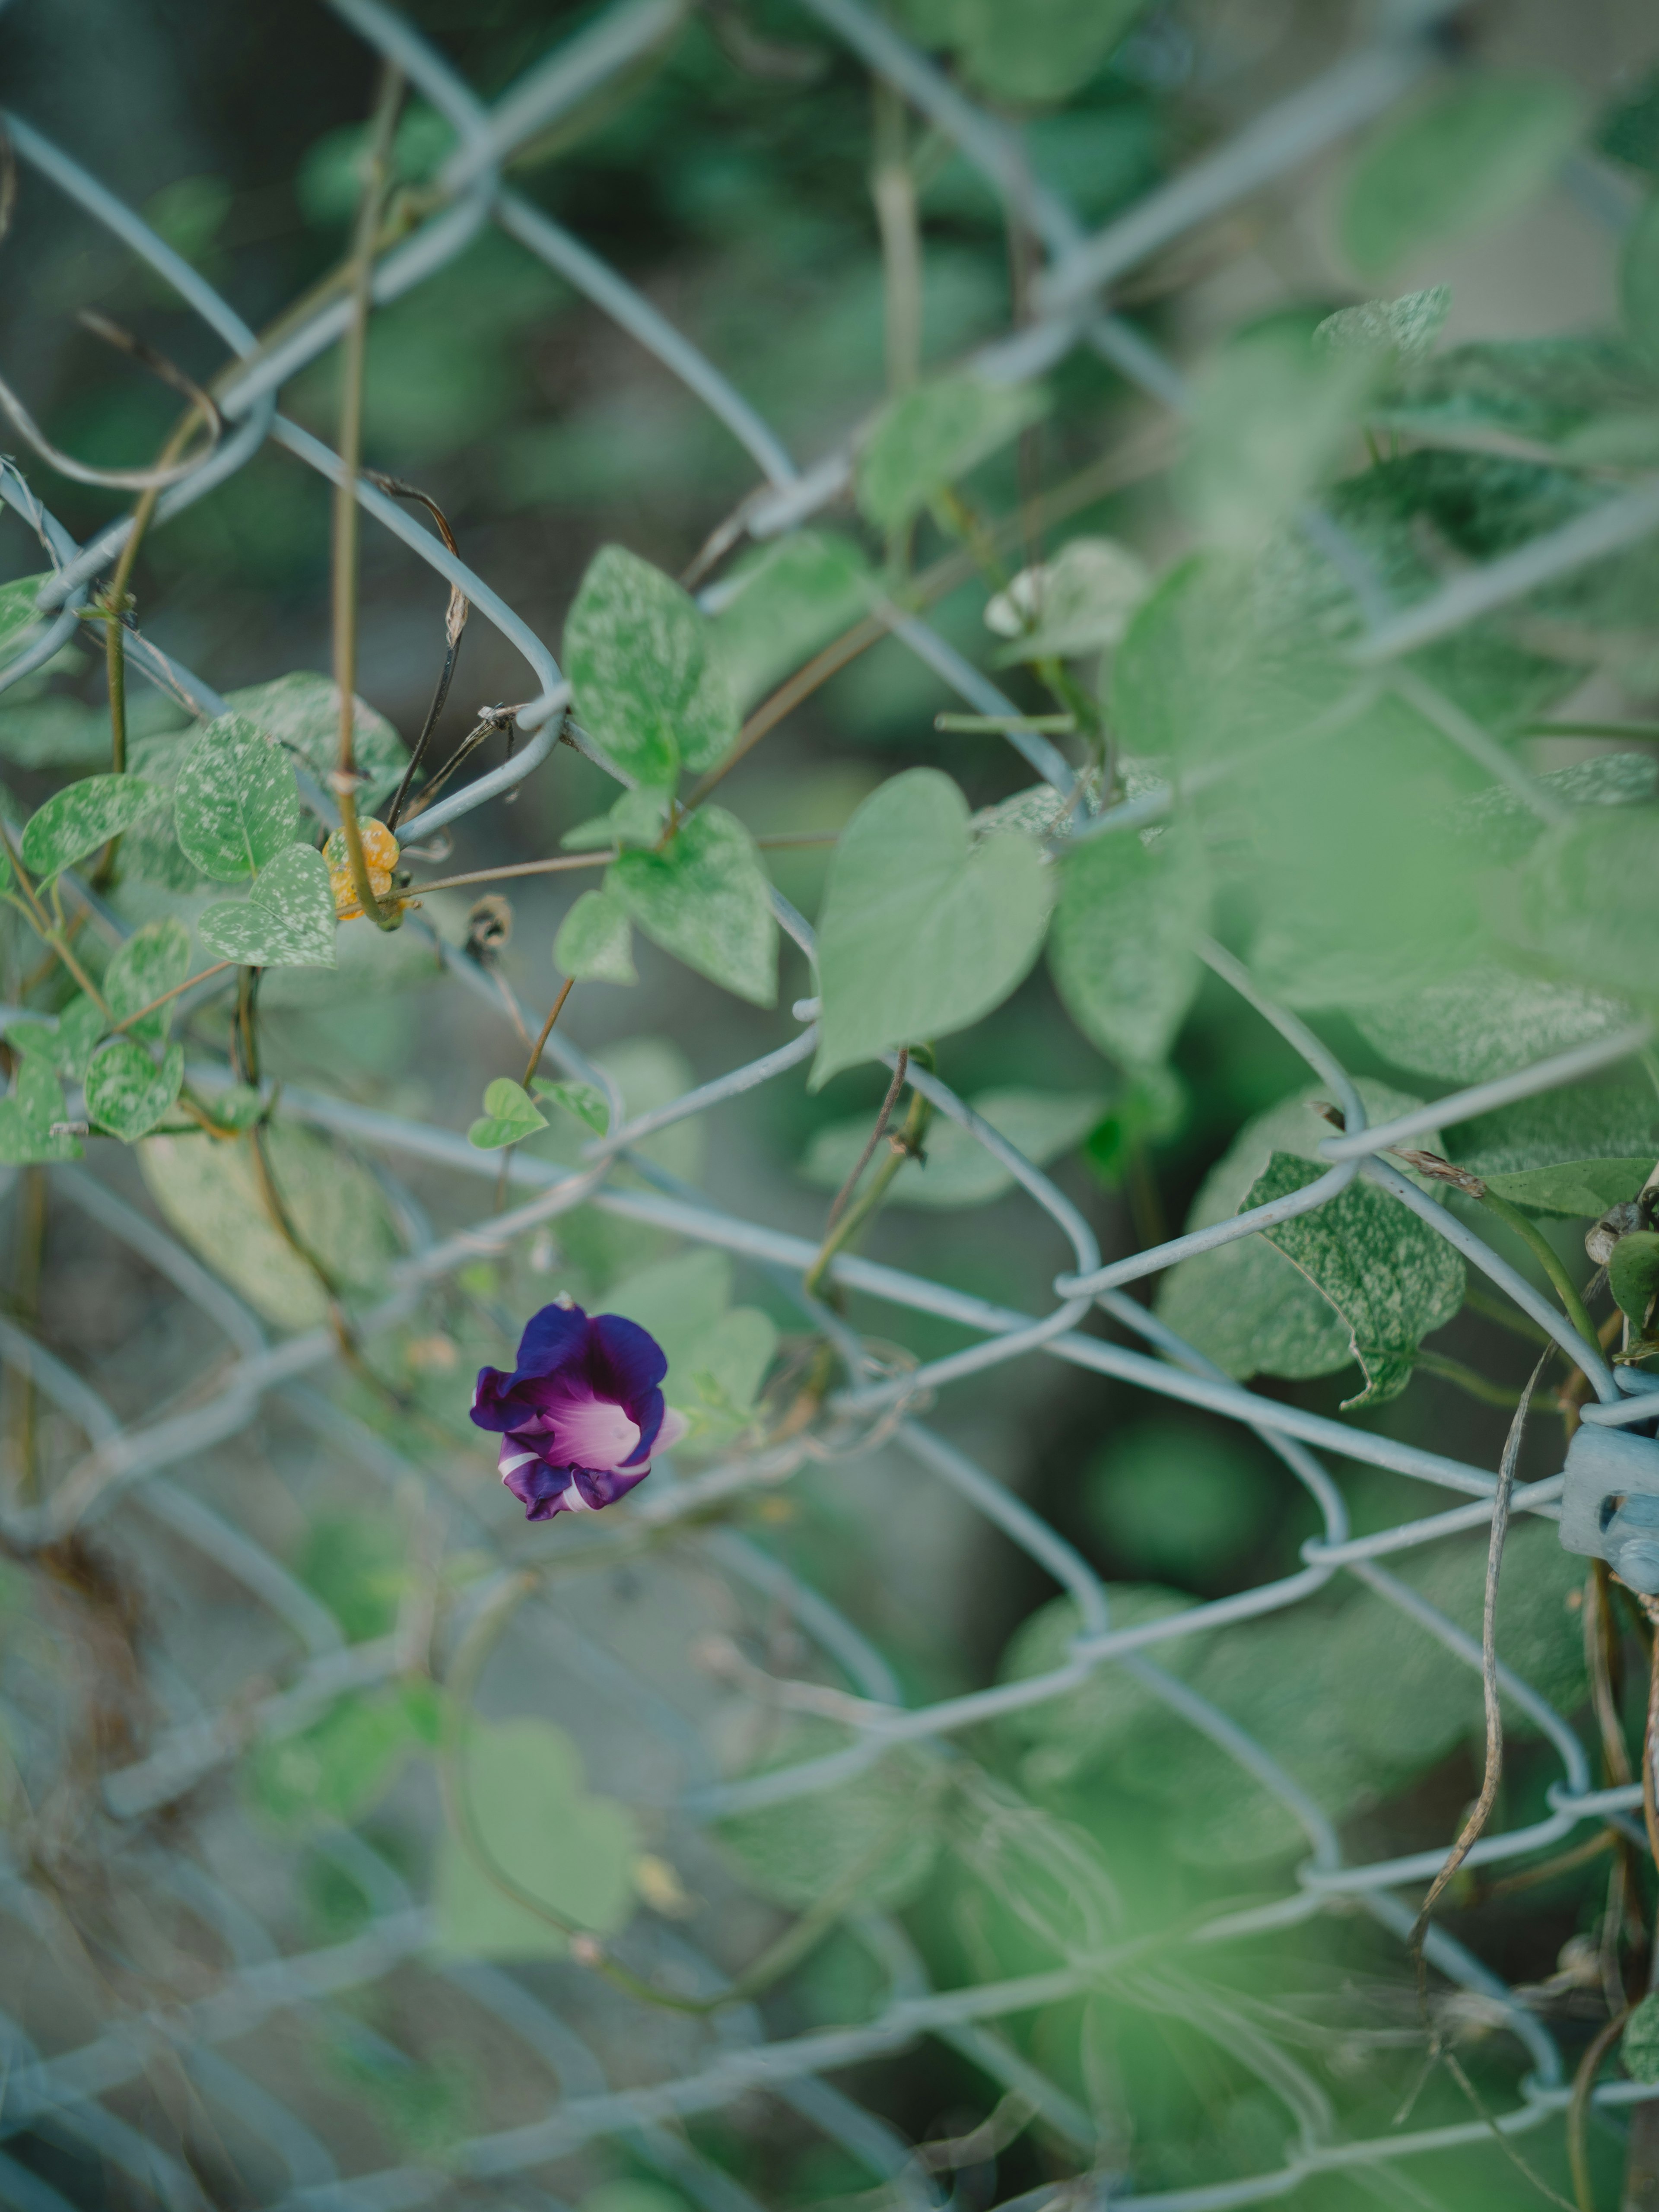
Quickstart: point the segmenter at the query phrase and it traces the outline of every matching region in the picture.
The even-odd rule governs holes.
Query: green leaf
[[[1164,1321],[1231,1376],[1244,1380],[1257,1372],[1301,1380],[1340,1371],[1350,1360],[1348,1333],[1328,1302],[1295,1267],[1258,1233],[1178,1262],[1160,1282],[1155,1309]],[[1249,1122],[1202,1182],[1183,1225],[1189,1233],[1236,1215],[1274,1152],[1288,1152],[1312,1163],[1328,1127],[1310,1107],[1328,1094],[1316,1086],[1286,1098]],[[1358,1085],[1370,1121],[1387,1120],[1421,1104],[1422,1100],[1363,1078]],[[1440,1142],[1432,1132],[1418,1140],[1432,1150]]]
[[[1107,1190],[1120,1190],[1148,1146],[1182,1133],[1193,1103],[1184,1082],[1169,1067],[1146,1067],[1139,1069],[1115,1095],[1089,1134],[1083,1146],[1084,1164]]]
[[[1450,286],[1443,284],[1392,299],[1368,301],[1329,315],[1315,328],[1314,343],[1334,350],[1391,353],[1401,362],[1415,361],[1430,354],[1452,302]]]
[[[178,1098],[183,1084],[185,1066],[183,1047],[175,1043],[167,1049],[159,1068],[143,1046],[127,1038],[118,1038],[104,1046],[91,1060],[86,1073],[85,1090],[88,1116],[95,1124],[129,1144],[146,1135],[163,1120]]]
[[[1352,263],[1364,273],[1382,273],[1424,247],[1495,223],[1518,211],[1549,183],[1577,136],[1581,118],[1578,95],[1562,78],[1468,73],[1425,105],[1384,125],[1363,151],[1350,173],[1340,221],[1342,244]]]
[[[1228,1425],[1197,1426],[1188,1419],[1157,1416],[1118,1431],[1084,1471],[1082,1497],[1088,1519],[1104,1540],[1109,1555],[1135,1574],[1200,1587],[1231,1572],[1237,1562],[1251,1558],[1279,1501],[1255,1441]]]
[[[632,929],[627,908],[604,890],[589,890],[580,895],[564,918],[553,945],[553,959],[563,975],[575,979],[632,986],[639,981],[632,952]]]
[[[1635,2081],[1649,2084],[1659,2082],[1659,1994],[1649,1994],[1635,2008],[1624,2027],[1620,2043],[1620,2055],[1627,2074]]]
[[[937,1820],[925,1816],[923,1792],[932,1763],[921,1753],[902,1749],[890,1752],[878,1765],[839,1783],[833,1790],[729,1817],[719,1823],[715,1833],[750,1887],[773,1903],[798,1910],[808,1907],[839,1887],[847,1887],[860,1905],[872,1910],[896,1909],[919,1894],[933,1870],[939,1846]],[[828,1748],[828,1729],[801,1728],[790,1750],[793,1759],[811,1749]]]
[[[173,1229],[265,1318],[278,1327],[301,1329],[326,1321],[330,1300],[312,1268],[295,1253],[270,1218],[251,1154],[251,1139],[229,1143],[204,1133],[147,1138],[139,1147],[139,1163],[151,1196]],[[387,1200],[370,1171],[317,1133],[280,1121],[269,1125],[261,1136],[278,1194],[306,1246],[349,1291],[379,1291],[400,1247]]]
[[[204,1102],[214,1122],[221,1127],[242,1132],[258,1121],[267,1107],[264,1097],[256,1086],[246,1084],[232,1084],[219,1091],[209,1093]]]
[[[605,813],[574,826],[559,840],[563,849],[577,852],[636,848],[653,848],[660,841],[668,821],[669,795],[664,789],[643,788],[624,791]]]
[[[923,1162],[906,1160],[889,1187],[888,1204],[935,1209],[987,1203],[1014,1188],[1014,1176],[968,1131],[940,1114],[930,1123]],[[973,1109],[1039,1168],[1074,1149],[1099,1120],[1105,1102],[1097,1094],[1059,1093],[1012,1088],[978,1094],[968,1100]],[[874,1118],[867,1114],[825,1127],[815,1134],[801,1167],[805,1178],[818,1188],[837,1191],[864,1150]]]
[[[627,1806],[587,1792],[578,1749],[563,1731],[538,1719],[520,1718],[501,1722],[469,1723],[462,1756],[460,1784],[488,1857],[515,1884],[566,1920],[603,1936],[622,1928],[630,1916],[634,1900],[633,1868],[641,1846],[637,1828]],[[564,1935],[495,1887],[456,1836],[447,1832],[440,1846],[434,1889],[440,1946],[450,1953],[507,1958],[560,1957],[568,1949]]]
[[[298,756],[326,787],[326,777],[337,768],[341,696],[337,684],[325,674],[301,671],[227,694],[227,706],[288,750]],[[392,723],[358,696],[354,701],[354,761],[366,780],[356,793],[360,814],[370,816],[398,785],[407,764],[407,752]]]
[[[1315,626],[1297,618],[1287,627],[1283,611],[1264,606],[1262,568],[1226,554],[1193,555],[1173,568],[1133,615],[1113,663],[1111,703],[1113,722],[1124,749],[1144,760],[1162,757],[1184,765],[1233,755],[1283,734],[1333,702],[1351,683]]]
[[[1191,442],[1176,477],[1185,504],[1203,532],[1215,544],[1253,548],[1341,464],[1356,441],[1362,410],[1380,380],[1383,358],[1366,349],[1314,348],[1303,325],[1274,324],[1232,339],[1194,382]]]
[[[1415,992],[1461,970],[1481,942],[1484,917],[1479,883],[1453,830],[1450,749],[1408,705],[1385,696],[1347,727],[1322,742],[1271,752],[1242,774],[1226,796],[1200,794],[1206,818],[1227,822],[1248,859],[1255,923],[1248,963],[1266,994],[1297,1007],[1355,1007]]]
[[[40,1057],[26,1056],[18,1063],[9,1095],[0,1100],[0,1168],[76,1159],[82,1157],[82,1146],[75,1137],[51,1135],[52,1125],[64,1121],[65,1111],[63,1091],[52,1067]]]
[[[1608,1285],[1616,1303],[1638,1330],[1642,1330],[1656,1294],[1659,1294],[1659,1232],[1639,1229],[1619,1237],[1608,1262]]]
[[[696,1347],[729,1307],[732,1285],[732,1263],[728,1255],[706,1247],[686,1250],[631,1273],[605,1293],[605,1307],[633,1320],[655,1337],[669,1362],[668,1389],[672,1392]]]
[[[1014,832],[970,840],[968,806],[956,784],[935,769],[913,769],[886,782],[863,802],[843,832],[831,862],[817,949],[823,1005],[821,1042],[811,1082],[816,1090],[834,1073],[894,1046],[921,1042],[965,1028],[1002,1002],[1028,973],[1042,945],[1053,894],[1049,873],[1033,840]]]
[[[518,1142],[549,1125],[546,1119],[521,1085],[509,1078],[498,1078],[489,1084],[483,1095],[484,1115],[472,1123],[468,1132],[468,1143],[481,1150],[498,1149]]]
[[[1634,1198],[1659,1156],[1659,1103],[1646,1085],[1577,1085],[1544,1093],[1461,1125],[1449,1139],[1451,1158],[1481,1176],[1498,1195],[1538,1212],[1595,1218],[1610,1206]]]
[[[1147,845],[1133,834],[1113,832],[1070,845],[1060,861],[1060,891],[1050,947],[1050,966],[1062,1001],[1091,1042],[1129,1068],[1160,1064],[1165,1058],[1196,994],[1203,970],[1194,947],[1207,925],[1211,895],[1209,872],[1201,848],[1189,830],[1177,824]]]
[[[1020,1777],[1028,1787],[1040,1791],[1113,1766],[1139,1736],[1171,1735],[1170,1710],[1154,1691],[1121,1667],[1097,1668],[1074,1688],[1007,1714],[1000,1727],[1015,1743],[1030,1747],[1020,1762]],[[1004,1650],[997,1672],[1000,1682],[1022,1681],[1058,1671],[1066,1664],[1083,1625],[1074,1600],[1062,1596],[1042,1606],[1024,1621]],[[1189,1595],[1154,1586],[1115,1583],[1109,1589],[1112,1626],[1133,1627],[1188,1610],[1197,1601]],[[1163,1643],[1156,1650],[1157,1664],[1182,1679],[1192,1674],[1209,1639],[1203,1632]]]
[[[1065,100],[1096,74],[1142,11],[1146,0],[1027,0],[1027,4],[1012,9],[1006,0],[903,0],[900,17],[921,42],[953,48],[974,86],[999,102],[1042,104]],[[1100,128],[1098,110],[1089,115],[1091,126]]]
[[[1659,975],[1652,954],[1659,933],[1658,806],[1586,810],[1544,833],[1522,867],[1514,928],[1521,949],[1540,952],[1557,967],[1591,985],[1627,994],[1646,1006],[1659,1003]]]
[[[859,507],[870,521],[882,530],[895,531],[966,473],[1046,412],[1047,397],[1035,386],[992,385],[967,372],[933,379],[890,400],[864,438],[857,460],[856,490]]]
[[[1385,1059],[1402,1068],[1468,1085],[1516,1072],[1540,1060],[1626,1028],[1633,1018],[1629,1006],[1599,994],[1477,963],[1446,980],[1425,982],[1408,998],[1353,1006],[1349,1015],[1362,1035]]]
[[[738,1305],[726,1311],[702,1332],[686,1357],[680,1376],[671,1386],[675,1405],[692,1416],[692,1440],[702,1445],[746,1424],[777,1349],[778,1330],[769,1316],[756,1308]]]
[[[118,1024],[184,981],[190,971],[190,934],[179,919],[170,916],[142,925],[112,958],[102,981],[102,994]],[[159,1042],[167,1033],[177,1003],[170,1001],[128,1030],[134,1038]]]
[[[1620,420],[1634,424],[1645,420],[1652,402],[1650,371],[1639,349],[1614,334],[1599,332],[1528,339],[1474,342],[1413,363],[1378,411],[1382,422],[1451,441],[1498,433],[1576,451],[1582,438],[1604,439]]]
[[[199,918],[198,929],[204,943],[224,957],[257,967],[299,966],[333,968],[337,963],[335,904],[323,855],[308,844],[291,844],[262,868],[246,902],[218,902],[208,907]]]
[[[711,648],[708,622],[688,594],[662,572],[619,546],[605,546],[591,562],[566,623],[562,650],[579,718],[611,760],[647,788],[672,788],[682,764],[698,771],[714,765],[736,738],[738,721],[723,668]]]
[[[82,1079],[90,1054],[108,1026],[101,1009],[83,992],[71,1000],[58,1017],[55,1029],[34,1022],[15,1024],[7,1032],[8,1041],[17,1052],[38,1059],[55,1073],[78,1083]]]
[[[769,884],[750,835],[735,817],[716,807],[704,806],[685,819],[662,852],[625,852],[607,872],[605,887],[652,940],[697,971],[752,1003],[767,1006],[775,1003],[777,931],[770,907]]]
[[[106,764],[111,756],[111,728],[108,716],[71,698],[48,692],[36,697],[18,697],[28,689],[30,679],[25,679],[0,697],[0,752],[23,769],[51,772],[94,769]],[[142,764],[129,755],[129,769],[142,774]]]
[[[294,1565],[296,1576],[331,1612],[350,1642],[362,1642],[390,1633],[397,1621],[400,1601],[410,1581],[404,1532],[397,1521],[385,1515],[322,1514],[310,1522]]]
[[[1111,538],[1083,537],[1067,542],[1053,561],[1022,570],[985,608],[985,623],[995,634],[1015,641],[995,656],[999,665],[1054,658],[1085,657],[1120,642],[1133,611],[1146,596],[1151,581],[1144,564],[1132,550]]]
[[[534,1086],[536,1096],[545,1103],[566,1110],[599,1135],[605,1134],[609,1127],[609,1104],[605,1093],[595,1085],[575,1080],[552,1082],[538,1079]]]
[[[713,642],[735,702],[744,709],[869,612],[876,583],[861,549],[849,538],[826,532],[801,531],[787,533],[737,562],[712,593]]]
[[[294,770],[285,754],[245,717],[232,713],[210,722],[196,740],[181,767],[174,793],[175,824],[180,848],[202,874],[217,882],[237,883],[252,880],[293,842],[299,824],[300,807]]]
[[[24,865],[40,878],[52,878],[162,805],[166,794],[160,786],[135,776],[106,775],[94,776],[68,786],[46,800],[25,826],[20,847]]]
[[[372,1692],[343,1696],[319,1721],[293,1735],[257,1741],[243,1763],[242,1782],[255,1810],[277,1830],[291,1832],[324,1821],[353,1824],[362,1819],[393,1785],[410,1756],[429,1747],[436,1735],[435,1694],[429,1682],[409,1682]]]
[[[1613,1206],[1635,1199],[1655,1163],[1652,1151],[1644,1158],[1583,1159],[1537,1169],[1484,1177],[1489,1190],[1528,1211],[1585,1218],[1595,1218]]]
[[[1388,1193],[1356,1181],[1324,1206],[1261,1232],[1301,1270],[1341,1316],[1366,1379],[1365,1390],[1344,1402],[1343,1410],[1385,1402],[1402,1392],[1409,1380],[1422,1337],[1453,1318],[1462,1304],[1465,1287],[1464,1262],[1449,1242]],[[1317,1180],[1324,1167],[1276,1152],[1240,1207],[1242,1212],[1291,1194]]]
[[[33,641],[34,635],[44,627],[44,620],[34,605],[39,594],[55,572],[48,571],[13,580],[0,586],[0,666],[14,659]]]

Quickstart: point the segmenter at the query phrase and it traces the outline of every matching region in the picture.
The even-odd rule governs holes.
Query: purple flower
[[[579,1307],[553,1304],[533,1315],[521,1338],[516,1369],[509,1375],[486,1366],[478,1376],[471,1419],[481,1428],[503,1433],[499,1464],[502,1481],[525,1505],[529,1520],[606,1506],[631,1490],[650,1473],[653,1447],[668,1448],[686,1432],[684,1418],[666,1408],[659,1386],[668,1361],[647,1331],[618,1315],[589,1316]]]

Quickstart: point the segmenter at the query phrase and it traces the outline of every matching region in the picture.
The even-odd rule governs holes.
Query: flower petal
[[[643,1400],[636,1400],[627,1410],[638,1426],[639,1440],[630,1457],[630,1461],[648,1461],[661,1429],[666,1410],[661,1390],[653,1389]]]
[[[641,1443],[641,1428],[620,1406],[607,1399],[596,1396],[579,1386],[567,1390],[548,1407],[547,1449],[553,1457],[586,1469],[604,1470],[619,1467],[635,1453]]]
[[[635,1406],[659,1384],[667,1370],[667,1359],[654,1340],[642,1327],[620,1316],[605,1314],[595,1316],[589,1324],[587,1372],[597,1394],[623,1406],[644,1429]]]
[[[525,1328],[519,1347],[517,1364],[510,1388],[526,1379],[553,1375],[580,1360],[586,1348],[592,1324],[580,1307],[548,1304],[533,1315]]]
[[[525,1450],[515,1438],[504,1438],[500,1464],[502,1482],[526,1508],[526,1518],[532,1521],[549,1518],[559,1511],[570,1510],[569,1495],[572,1485],[572,1471],[568,1467],[551,1468],[534,1452]]]
[[[668,1408],[654,1440],[653,1450],[666,1450],[683,1439],[688,1431],[690,1425],[685,1415],[675,1409]]]
[[[584,1504],[597,1510],[615,1502],[633,1489],[650,1474],[650,1463],[637,1468],[594,1470],[580,1467],[572,1469],[572,1507],[577,1496]]]
[[[501,1370],[486,1366],[478,1371],[471,1416],[473,1423],[484,1430],[500,1431],[513,1428],[523,1416],[523,1409],[507,1401],[513,1378]]]

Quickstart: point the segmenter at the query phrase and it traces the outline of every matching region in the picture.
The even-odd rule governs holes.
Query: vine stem
[[[237,965],[234,960],[222,960],[190,976],[137,1010],[112,1024],[112,1033],[120,1034],[198,983]]]
[[[566,980],[530,1051],[520,1088],[527,1091],[536,1074],[550,1034],[573,988],[575,979],[571,977]],[[517,1146],[508,1146],[502,1152],[495,1194],[495,1211],[498,1213],[504,1210],[507,1194],[509,1164]]]
[[[874,1127],[859,1158],[832,1203],[826,1218],[826,1234],[832,1230],[851,1198],[888,1125],[889,1119],[903,1087],[908,1065],[908,1048],[901,1047],[896,1055],[894,1073]]]
[[[570,976],[564,982],[531,1051],[521,1087],[527,1091],[537,1073],[542,1057],[553,1029],[574,987],[574,978]]]
[[[381,73],[354,235],[350,269],[351,313],[344,337],[338,447],[343,467],[334,501],[332,557],[334,675],[339,695],[337,766],[331,781],[337,799],[353,885],[361,908],[384,931],[398,925],[398,901],[384,910],[372,888],[356,804],[355,720],[358,601],[357,584],[358,510],[356,491],[362,463],[364,373],[376,245],[388,188],[392,137],[404,91],[402,73],[388,64]]]
[[[1587,1311],[1581,1295],[1559,1258],[1535,1224],[1511,1203],[1486,1188],[1480,1200],[1529,1247],[1559,1297],[1568,1317],[1587,1346],[1595,1346],[1599,1340],[1598,1333]]]
[[[410,886],[411,898],[429,892],[524,877],[609,866],[623,856],[618,849],[613,848],[596,853],[569,854],[481,870]],[[838,842],[841,832],[834,830],[781,833],[759,836],[753,841],[759,849],[767,850],[829,846]]]
[[[879,1207],[904,1161],[918,1154],[932,1114],[932,1103],[919,1091],[914,1091],[903,1128],[897,1137],[889,1136],[890,1155],[878,1167],[863,1197],[849,1207],[838,1222],[828,1229],[817,1253],[803,1278],[803,1291],[815,1297],[836,1253],[844,1248]],[[932,1055],[926,1047],[915,1048],[931,1066]],[[884,1107],[878,1136],[890,1109],[890,1092],[889,1106]]]

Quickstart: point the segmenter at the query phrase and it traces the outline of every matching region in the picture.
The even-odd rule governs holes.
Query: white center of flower
[[[552,1432],[557,1459],[597,1471],[613,1469],[622,1464],[638,1445],[641,1431],[619,1405],[599,1399],[572,1400],[553,1409]]]

